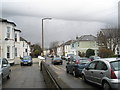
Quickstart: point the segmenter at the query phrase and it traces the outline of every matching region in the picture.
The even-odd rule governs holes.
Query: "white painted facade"
[[[0,17],[0,57],[7,58],[8,60],[12,60],[12,59],[16,60],[21,56],[30,55],[30,46],[28,42],[26,41],[20,41],[20,32],[22,31],[15,29],[16,27],[15,23],[7,21],[6,19],[1,19]],[[27,50],[27,52],[24,51]]]
[[[115,49],[115,55],[120,55],[120,44],[118,44]]]
[[[72,53],[71,46],[72,45],[66,45],[64,46],[65,52],[65,56],[67,56],[67,55]]]
[[[63,55],[63,46],[59,46],[58,48],[57,46],[57,55],[59,56]]]
[[[29,56],[31,52],[30,50],[30,46],[28,42],[24,40],[23,40],[21,41],[20,42],[20,55],[21,57],[25,56]]]
[[[18,30],[15,30],[15,48],[14,55],[15,53],[15,58],[20,57],[20,32],[22,31]]]
[[[15,25],[12,23],[8,23],[10,22],[6,23],[8,22],[0,22],[0,43],[1,53],[1,57],[2,57],[10,59],[14,59],[14,51],[15,45],[14,42],[15,44],[14,39],[14,33]]]

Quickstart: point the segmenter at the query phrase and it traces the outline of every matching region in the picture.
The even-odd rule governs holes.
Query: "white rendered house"
[[[14,30],[16,26],[17,25],[13,22],[8,21],[5,19],[1,19],[0,17],[0,45],[1,55],[0,56],[6,58],[10,59],[14,59],[14,51],[15,45],[14,34]]]
[[[27,42],[24,38],[20,37],[20,53],[21,51],[20,55],[21,57],[25,56],[29,56],[31,52],[30,49],[30,42]]]

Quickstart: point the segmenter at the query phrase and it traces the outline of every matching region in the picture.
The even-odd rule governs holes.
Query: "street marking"
[[[66,69],[61,67],[62,66],[56,66],[59,68],[65,71],[66,71]]]
[[[53,65],[54,68],[58,70],[61,70],[59,68]]]

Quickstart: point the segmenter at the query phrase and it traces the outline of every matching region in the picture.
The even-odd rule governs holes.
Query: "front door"
[[[96,66],[93,76],[93,78],[94,76],[93,81],[99,84],[101,84],[101,82],[102,78],[106,75],[107,67],[107,66],[104,62],[100,61],[99,61]]]
[[[91,62],[88,67],[88,69],[85,69],[85,71],[86,79],[90,81],[93,81],[94,76],[93,78],[93,73],[95,69],[97,62],[95,61],[93,62]]]

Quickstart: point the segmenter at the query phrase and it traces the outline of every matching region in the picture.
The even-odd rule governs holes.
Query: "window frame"
[[[108,68],[105,62],[101,61],[99,61],[96,66],[95,70],[108,70]],[[99,69],[96,67],[100,64],[98,63],[101,63],[105,65],[106,67],[106,69]],[[103,67],[102,66],[102,68],[103,68]]]
[[[6,36],[9,40],[10,38],[10,27],[7,27],[7,36]]]
[[[98,62],[99,61],[95,61],[93,62],[91,62],[88,66],[87,68],[90,70],[95,70],[96,66]],[[89,68],[91,64],[94,64],[92,63],[96,63],[95,64],[94,68]]]
[[[7,58],[10,58],[10,46],[7,46]]]

